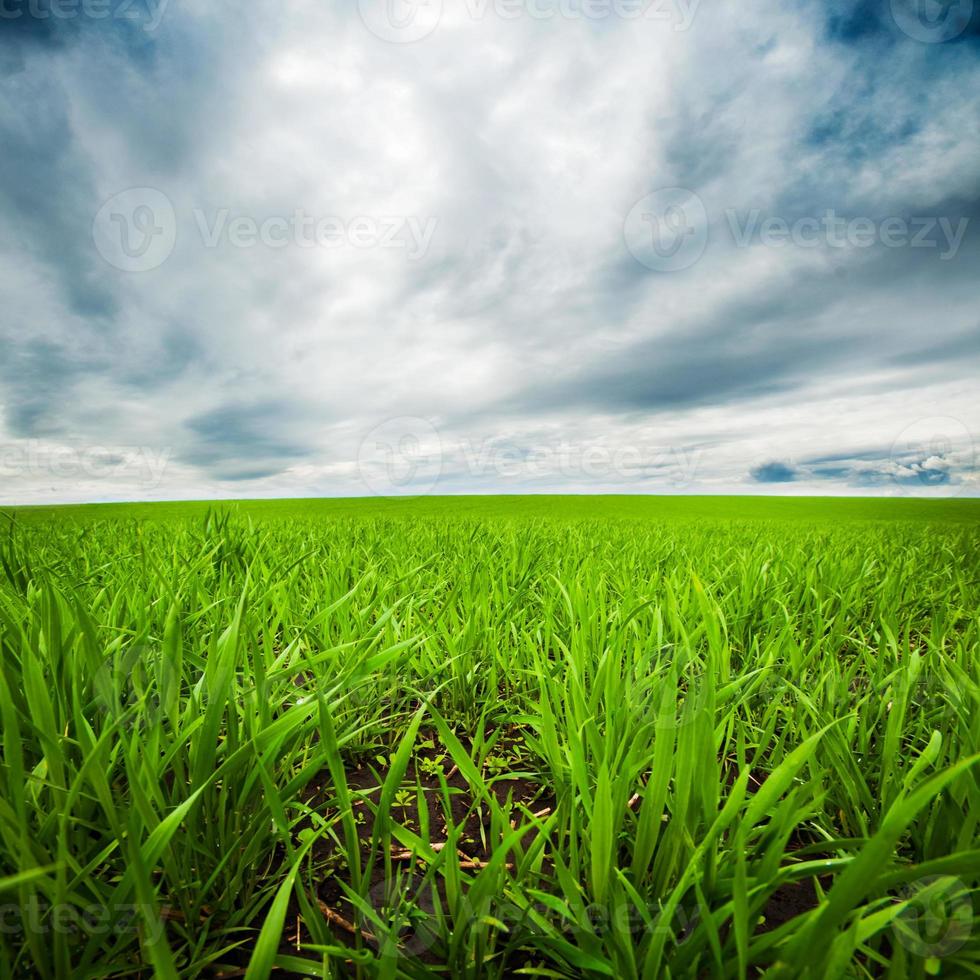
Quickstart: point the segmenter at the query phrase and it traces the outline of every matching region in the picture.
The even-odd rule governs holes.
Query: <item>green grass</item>
[[[311,976],[899,977],[980,976],[980,502],[763,498],[517,497],[116,505],[8,510],[0,519],[0,977],[209,976],[240,969],[257,978],[276,970]]]
[[[800,520],[808,522],[851,520],[956,521],[976,524],[980,519],[980,499],[933,498],[749,497],[743,496],[537,495],[533,496],[476,496],[241,500],[222,503],[223,510],[260,519],[285,518],[397,518],[426,517],[529,520],[537,518],[560,521],[604,518],[666,521],[715,520]],[[19,522],[115,519],[184,519],[204,516],[215,507],[210,501],[132,504],[126,503],[0,508],[0,515],[16,516]]]

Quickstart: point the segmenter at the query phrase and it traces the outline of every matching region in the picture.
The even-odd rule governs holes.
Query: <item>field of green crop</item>
[[[114,506],[0,512],[0,977],[232,976],[485,977],[980,977],[980,501],[540,497]]]

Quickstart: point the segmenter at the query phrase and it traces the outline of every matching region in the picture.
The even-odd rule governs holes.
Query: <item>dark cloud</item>
[[[973,446],[961,442],[958,446],[950,443],[934,446],[901,446],[831,454],[803,460],[794,470],[795,478],[832,481],[858,488],[902,487],[909,488],[922,488],[954,485],[961,486],[977,473]]]
[[[0,202],[7,236],[42,262],[62,288],[68,308],[80,316],[98,319],[113,315],[118,307],[107,281],[106,268],[91,246],[91,226],[97,200],[90,163],[77,150],[70,114],[70,95],[50,74],[43,61],[21,75],[0,79],[0,142],[4,147],[0,159]]]
[[[840,300],[829,281],[814,281],[735,300],[714,311],[710,322],[690,321],[668,335],[636,343],[566,377],[542,382],[512,398],[505,406],[512,411],[584,407],[611,412],[656,411],[732,401],[787,391],[814,371],[846,356],[837,342],[828,335],[812,331],[807,325],[817,312]],[[852,350],[865,344],[859,337],[852,342]]]
[[[920,116],[921,108],[911,105],[902,107],[902,111],[889,116],[883,116],[866,108],[858,108],[872,101],[874,94],[874,79],[862,74],[855,79],[860,90],[848,94],[836,93],[828,106],[822,108],[811,120],[803,141],[807,148],[821,153],[823,159],[842,164],[857,165],[889,148],[906,144],[921,132],[924,121]]]
[[[180,452],[181,458],[219,478],[238,481],[274,475],[311,452],[310,446],[298,441],[295,430],[304,418],[298,406],[288,401],[264,400],[252,403],[231,402],[193,417],[184,424],[191,437]]]
[[[791,465],[778,461],[772,461],[753,467],[750,471],[751,478],[759,483],[786,483],[796,481],[798,474]]]
[[[813,468],[813,472],[823,467],[823,464],[852,462],[856,461],[865,462],[880,460],[888,454],[880,448],[851,451],[821,455],[816,457],[805,458],[801,461],[801,465]],[[849,472],[852,467],[831,467],[830,469]]]
[[[876,0],[817,0],[825,17],[826,35],[829,40],[851,46],[885,46],[896,43],[918,43],[900,31],[890,10],[895,10],[898,16],[905,16],[912,20],[925,19],[929,16],[943,15],[948,6],[955,19],[956,36],[940,44],[923,45],[937,49],[947,45],[973,43],[980,32],[980,18],[975,4],[963,3],[935,4],[932,11],[925,10],[920,0],[887,0],[883,3]]]
[[[9,271],[4,286],[8,301],[0,326],[4,354],[0,367],[0,402],[9,431],[21,437],[69,433],[81,417],[102,416],[104,429],[88,438],[110,438],[112,410],[78,403],[77,388],[80,382],[108,394],[117,383],[146,394],[176,380],[200,358],[202,330],[196,333],[145,311],[167,294],[146,288],[107,264],[93,246],[92,223],[106,196],[130,186],[157,183],[162,172],[178,170],[181,162],[199,151],[194,145],[195,121],[208,103],[207,72],[218,68],[202,51],[207,41],[167,19],[168,0],[109,5],[109,17],[86,16],[83,5],[54,8],[45,0],[6,0],[0,24],[0,252],[6,258],[1,269],[36,267],[37,277],[27,285]],[[107,173],[127,165],[136,167],[121,184],[107,180]],[[82,122],[88,113],[98,120],[100,139],[94,140]],[[106,138],[116,150],[104,156]],[[155,273],[158,282],[168,281],[166,274]]]
[[[950,338],[938,338],[933,342],[925,344],[913,350],[901,352],[892,356],[892,362],[899,365],[918,366],[934,363],[961,363],[965,360],[972,361],[980,357],[980,326]]]
[[[840,466],[838,467],[816,467],[808,471],[811,475],[822,479],[839,480],[845,479],[852,473],[849,467]]]
[[[120,381],[137,389],[158,387],[177,380],[194,368],[206,369],[215,366],[205,360],[205,354],[200,337],[200,330],[195,333],[190,328],[181,326],[165,326],[158,336],[153,336],[142,353],[134,353],[119,370]]]
[[[745,88],[744,82],[736,81],[713,93],[710,100],[690,101],[686,94],[694,89],[680,89],[670,117],[658,122],[656,129],[665,139],[664,157],[667,171],[658,170],[655,189],[662,186],[706,187],[716,178],[726,173],[745,136],[744,119],[735,101]],[[740,70],[747,75],[759,68],[759,62],[750,60]]]
[[[0,14],[0,47],[21,49],[22,53],[31,54],[31,49],[60,51],[87,38],[98,38],[103,44],[114,47],[135,61],[146,61],[152,58],[156,43],[156,33],[166,13],[170,0],[109,0],[95,17],[91,12],[98,6],[78,0],[74,4],[53,2],[49,0],[4,0]]]
[[[809,272],[806,278],[777,280],[754,293],[715,306],[708,319],[678,317],[670,334],[630,344],[564,376],[549,376],[506,400],[507,411],[587,408],[610,412],[659,411],[730,402],[787,392],[819,384],[821,379],[891,365],[917,369],[922,384],[934,382],[943,372],[964,377],[970,373],[969,362],[980,353],[980,332],[974,327],[964,331],[953,317],[935,324],[933,311],[975,294],[975,260],[980,253],[980,201],[956,196],[931,210],[965,231],[953,255],[941,258],[948,245],[941,226],[931,219],[933,247],[886,247],[879,243],[863,251],[859,263],[850,255],[843,269],[832,265]],[[849,312],[855,305],[878,303],[884,308],[904,295],[909,302],[900,320],[890,316],[854,323]],[[612,284],[630,283],[630,308],[659,283],[656,274],[635,275],[640,263],[633,263],[635,278],[625,279],[615,266],[607,273]],[[728,230],[721,221],[714,223],[705,263],[715,248],[720,254],[733,245]],[[914,378],[860,383],[870,391],[916,382]],[[933,324],[928,342],[923,342],[922,321],[911,312],[917,309]],[[915,207],[898,214],[915,233]],[[680,275],[698,273],[698,266]]]
[[[69,406],[71,385],[85,370],[84,361],[71,357],[58,346],[41,339],[28,338],[24,342],[9,346],[0,360],[0,380],[3,384],[5,417],[6,425],[14,435],[23,438],[60,434],[65,428],[63,416]]]
[[[871,41],[893,40],[893,31],[887,28],[882,15],[884,5],[876,0],[840,0],[840,2],[826,4],[826,33],[830,39],[846,43],[863,43]]]

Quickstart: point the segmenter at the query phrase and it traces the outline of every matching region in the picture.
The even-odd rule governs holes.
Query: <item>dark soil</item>
[[[457,828],[457,857],[465,874],[472,875],[492,856],[494,845],[489,808],[476,799],[435,732],[420,732],[391,814],[394,822],[420,835],[425,815],[428,821],[428,838],[434,845],[448,840],[450,828]],[[351,882],[344,849],[325,839],[314,848],[314,864],[323,868],[322,877],[310,899],[318,903],[339,946],[379,948],[371,926],[347,898],[343,885]],[[484,774],[498,803],[505,807],[509,798],[512,819],[519,820],[528,813],[552,812],[557,803],[552,792],[521,769],[519,732],[499,733]],[[435,913],[435,901],[445,902],[443,876],[427,879],[425,862],[412,859],[396,842],[392,842],[393,864],[402,873],[401,890],[415,893],[417,917],[398,933],[399,941],[418,961],[435,966],[443,961],[424,920]],[[382,758],[365,758],[346,772],[348,787],[353,800],[362,868],[368,865],[375,822],[374,808],[389,770],[386,755]],[[757,930],[765,933],[818,906],[818,897],[812,878],[777,888],[766,904]],[[294,898],[288,911],[280,953],[302,957],[301,946],[313,941]],[[385,919],[385,862],[376,856],[367,890],[371,907]],[[326,771],[308,785],[303,798],[317,811],[317,800],[329,795],[330,775]],[[252,952],[247,947],[226,960],[223,970],[213,975],[226,977],[241,976]],[[753,772],[748,789],[753,794],[766,781],[766,772]],[[791,850],[813,842],[800,837],[789,844]],[[448,788],[448,811],[439,774]],[[515,776],[502,764],[509,760]],[[473,747],[461,738],[467,753]],[[420,814],[419,795],[426,811]],[[820,882],[829,888],[830,878]],[[533,830],[524,844],[531,843]],[[343,838],[338,824],[335,832]]]
[[[394,822],[418,834],[421,829],[419,790],[426,809],[430,841],[436,845],[448,839],[450,826],[457,829],[457,858],[465,874],[478,874],[480,862],[489,861],[493,848],[490,812],[485,803],[476,799],[435,732],[420,732],[402,783],[404,794],[397,796],[391,811]],[[314,862],[327,868],[312,898],[330,919],[331,929],[338,944],[354,946],[358,939],[369,948],[378,948],[370,926],[349,901],[342,885],[351,883],[345,852],[329,840],[314,847]],[[513,819],[526,817],[521,808],[538,815],[555,807],[554,795],[528,776],[493,771],[511,750],[518,751],[523,743],[514,736],[499,732],[484,775],[497,802],[506,808],[509,799]],[[362,869],[370,859],[376,804],[389,769],[387,761],[366,760],[347,770],[346,777],[355,815]],[[279,952],[292,956],[302,955],[297,948],[314,941],[302,920],[298,903],[292,899]],[[435,964],[440,958],[427,949],[430,943],[420,930],[404,929],[399,936],[418,960]],[[397,868],[419,889],[425,886],[424,864],[406,858],[402,848],[393,842]],[[370,905],[380,914],[384,906],[385,863],[376,857],[369,886]],[[227,977],[240,976],[252,953],[248,947],[225,959],[225,967],[213,975]],[[303,795],[312,809],[332,781],[328,770],[309,783]],[[435,911],[432,898],[420,889],[417,900],[422,913]],[[440,772],[449,791],[447,815]],[[442,902],[445,896],[440,875],[435,882]],[[465,738],[460,740],[468,753],[472,747]],[[534,835],[531,830],[524,843],[529,844]]]

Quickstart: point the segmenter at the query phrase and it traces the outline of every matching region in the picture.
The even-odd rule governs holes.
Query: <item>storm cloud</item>
[[[0,502],[325,494],[548,491],[976,494],[980,396],[980,141],[973,92],[980,91],[980,4],[951,4],[929,19],[914,0],[768,3],[748,9],[684,2],[650,4],[634,17],[616,2],[600,17],[593,4],[389,3],[195,8],[172,0],[65,5],[7,0],[0,18]],[[70,453],[114,466],[63,465]]]

